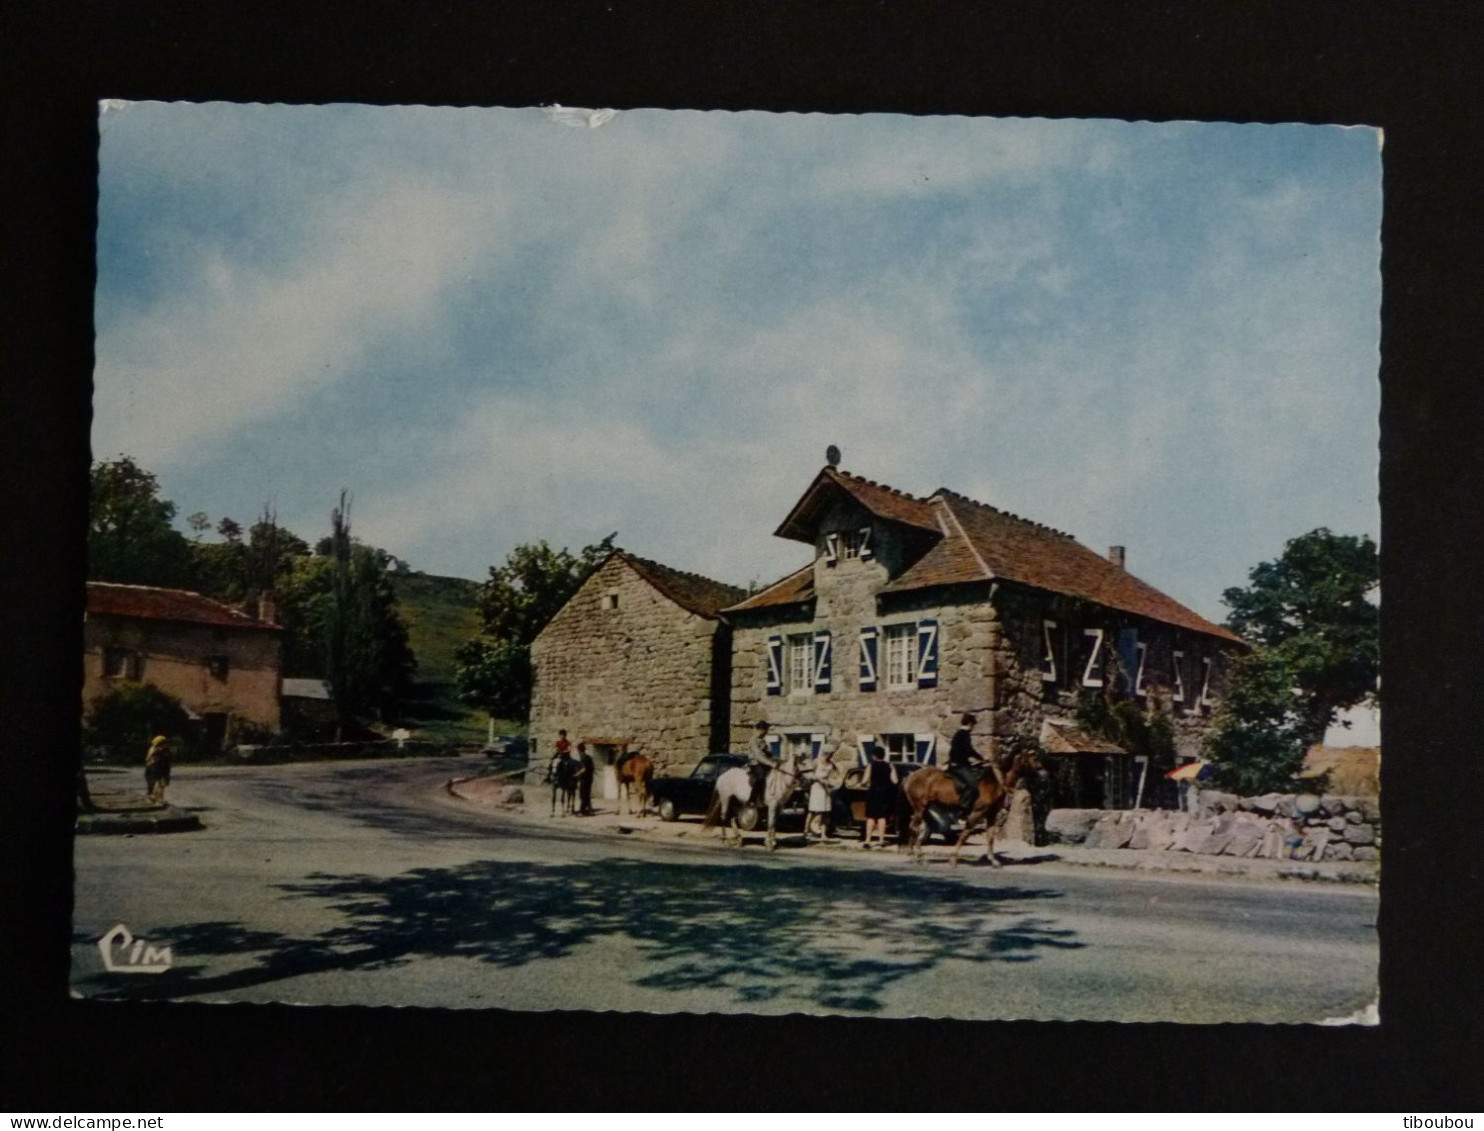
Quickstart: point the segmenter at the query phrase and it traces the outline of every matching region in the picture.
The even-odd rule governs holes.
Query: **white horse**
[[[718,775],[712,800],[703,825],[706,829],[721,824],[723,843],[729,843],[728,828],[736,829],[736,847],[742,846],[743,832],[737,822],[737,813],[750,802],[752,794],[751,778],[746,767],[735,767]],[[764,782],[763,801],[767,811],[766,846],[771,850],[776,849],[776,819],[778,811],[797,786],[800,779],[796,754],[791,750],[784,754],[777,767],[768,771]]]

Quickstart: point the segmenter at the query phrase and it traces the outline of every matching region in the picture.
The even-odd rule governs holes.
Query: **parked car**
[[[522,759],[527,755],[529,747],[528,739],[524,736],[514,735],[501,735],[496,737],[484,746],[484,752],[486,756],[493,759],[497,758]]]
[[[855,766],[846,772],[843,784],[833,792],[833,825],[836,830],[864,830],[868,775],[865,767]],[[925,841],[936,835],[948,840],[956,839],[959,827],[957,816],[940,805],[931,805],[925,815],[926,826]],[[914,762],[892,763],[897,772],[899,783],[922,766]],[[898,834],[895,811],[887,820],[887,834],[893,837]]]
[[[714,753],[704,756],[689,774],[657,776],[650,783],[650,800],[663,820],[674,821],[685,815],[703,815],[710,806],[717,777],[728,769],[747,765],[747,755],[738,753]],[[765,815],[758,806],[747,804],[738,815],[738,824],[744,831],[751,831],[765,822]],[[804,810],[804,796],[802,790],[798,790],[784,803],[779,816],[791,821],[802,817]]]

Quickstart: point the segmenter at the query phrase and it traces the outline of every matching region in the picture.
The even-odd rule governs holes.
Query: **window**
[[[619,596],[616,591],[605,594],[602,599],[601,606],[603,610],[617,610],[619,603]]]
[[[1173,679],[1174,687],[1172,698],[1174,702],[1185,702],[1184,660],[1186,655],[1183,651],[1175,650],[1173,654]]]
[[[1137,662],[1134,684],[1134,694],[1141,697],[1148,695],[1145,683],[1145,676],[1148,645],[1144,642],[1137,642],[1136,647]]]
[[[1212,657],[1207,656],[1202,659],[1203,673],[1202,685],[1199,698],[1199,704],[1204,707],[1210,707],[1214,702],[1211,693],[1211,679],[1214,666]]]
[[[1044,650],[1041,673],[1042,679],[1047,682],[1055,683],[1058,677],[1054,636],[1058,626],[1056,621],[1044,620],[1043,625]]]
[[[888,762],[914,767],[932,764],[935,760],[936,735],[927,733],[884,733],[879,736],[878,740]]]
[[[894,763],[909,762],[916,763],[916,736],[911,733],[892,733],[880,735],[881,744],[886,752],[886,760]]]
[[[884,630],[886,653],[886,682],[888,688],[896,689],[910,688],[916,686],[917,666],[917,625],[913,624],[885,626]]]
[[[229,675],[229,658],[225,655],[219,654],[206,657],[206,665],[211,677],[224,682]]]
[[[789,733],[785,735],[786,750],[801,762],[809,760],[812,756],[812,741],[813,735],[809,733]]]
[[[859,558],[861,545],[859,534],[853,531],[848,531],[840,533],[842,556],[847,560]]]
[[[810,693],[813,688],[814,667],[813,660],[813,637],[809,634],[789,635],[788,642],[787,690],[791,693]]]
[[[103,673],[105,677],[137,680],[141,677],[143,664],[141,653],[123,648],[110,647],[104,649],[103,660]]]

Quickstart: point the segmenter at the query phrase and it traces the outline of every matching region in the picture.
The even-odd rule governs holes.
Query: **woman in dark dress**
[[[895,805],[897,780],[895,770],[885,759],[885,750],[879,745],[872,745],[866,804],[866,825],[863,847],[870,847],[872,835],[876,834],[878,846],[885,847],[886,818],[892,814]]]

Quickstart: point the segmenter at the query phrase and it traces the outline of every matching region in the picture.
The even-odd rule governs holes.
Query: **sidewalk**
[[[119,790],[103,790],[92,788],[90,793],[94,806],[93,811],[79,811],[74,831],[79,834],[115,834],[128,835],[176,832],[200,829],[204,826],[198,816],[166,804],[150,802],[141,791]]]
[[[1077,845],[1059,844],[1036,847],[1022,842],[996,839],[996,853],[1003,862],[1130,870],[1143,872],[1340,883],[1377,883],[1380,871],[1375,863],[1338,861],[1321,863],[1204,855],[1185,852],[1120,849],[1088,849]],[[504,801],[510,786],[490,777],[449,780],[448,793],[467,804],[498,813],[516,821],[610,836],[634,836],[656,840],[686,841],[697,847],[713,842],[720,848],[720,831],[703,829],[701,819],[693,816],[667,823],[654,816],[619,815],[613,801],[596,801],[597,814],[588,817],[550,816],[550,790],[542,785],[512,787],[521,790],[524,800],[512,805]],[[865,860],[907,859],[892,843],[886,850],[861,851],[853,830],[839,839],[810,843],[804,851],[842,853]],[[959,861],[970,863],[983,857],[983,836],[977,834],[964,846]],[[936,841],[924,847],[928,860],[948,860],[952,846]],[[802,831],[791,826],[777,834],[780,842],[796,849],[802,842]],[[761,828],[745,835],[747,845],[761,844],[764,834]]]

